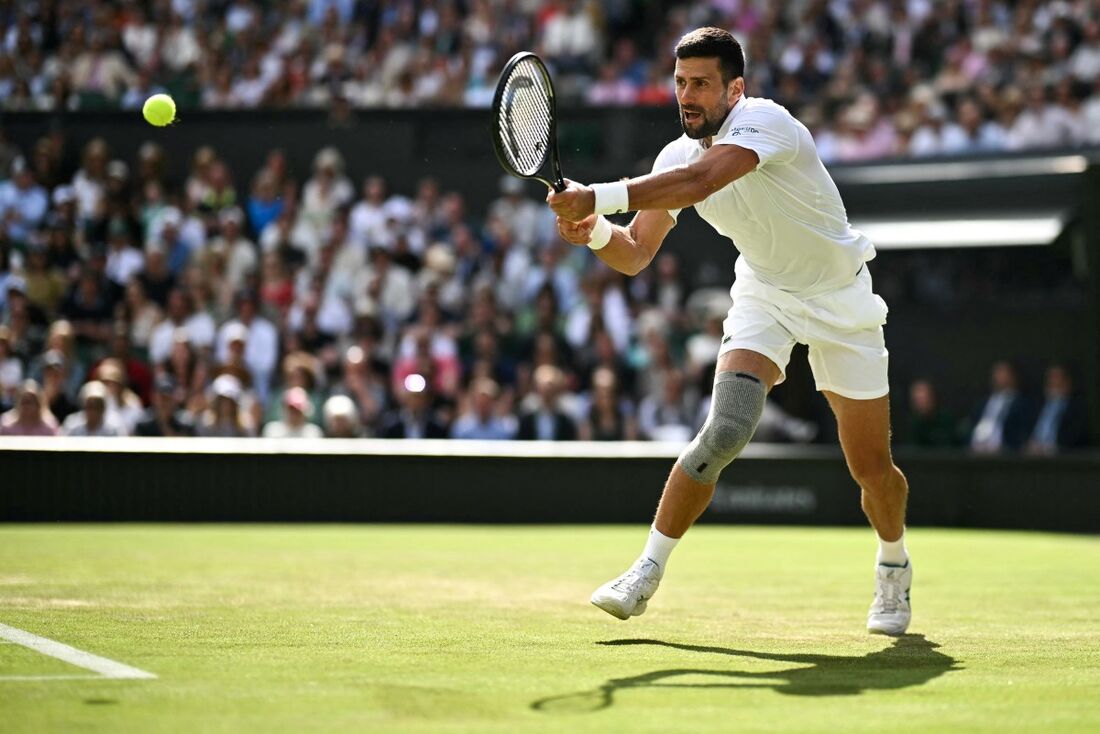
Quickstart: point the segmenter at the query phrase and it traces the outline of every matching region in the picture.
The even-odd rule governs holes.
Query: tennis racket
[[[538,56],[529,52],[520,52],[510,59],[501,73],[493,100],[492,134],[495,152],[502,167],[510,174],[521,178],[538,180],[549,188],[559,192],[565,189],[559,158],[556,131],[556,110],[553,84],[546,67]],[[549,170],[540,175],[549,161]]]

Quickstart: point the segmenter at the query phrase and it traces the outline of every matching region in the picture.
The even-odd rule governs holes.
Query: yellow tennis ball
[[[146,121],[155,126],[161,127],[170,124],[175,119],[176,107],[172,98],[166,94],[157,94],[148,98],[143,105],[143,115]]]

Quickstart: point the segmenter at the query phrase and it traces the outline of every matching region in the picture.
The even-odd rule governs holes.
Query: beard
[[[692,139],[701,139],[713,136],[719,131],[729,112],[728,97],[724,97],[722,103],[709,111],[698,107],[679,107],[679,117],[682,129],[687,136]],[[686,112],[700,113],[690,124],[685,115]]]

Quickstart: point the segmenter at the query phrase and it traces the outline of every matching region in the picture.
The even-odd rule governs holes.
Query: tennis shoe
[[[641,615],[646,609],[648,601],[657,590],[662,574],[660,567],[653,561],[647,558],[641,558],[624,574],[598,588],[591,597],[591,603],[609,614],[622,620]]]
[[[908,628],[911,619],[910,590],[912,578],[912,563],[907,560],[904,566],[899,566],[881,563],[877,565],[875,592],[874,599],[868,614],[867,628],[870,632],[895,636],[904,634]]]

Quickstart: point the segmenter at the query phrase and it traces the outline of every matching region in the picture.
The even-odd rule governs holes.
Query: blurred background
[[[746,48],[748,93],[780,101],[810,128],[854,219],[880,248],[871,275],[892,310],[887,328],[896,444],[961,452],[1055,456],[1093,445],[1100,434],[1100,218],[1100,3],[1094,1],[728,0],[681,2],[550,0],[323,0],[6,1],[0,12],[0,435],[142,435],[686,441],[703,424],[736,250],[693,216],[684,216],[650,269],[629,280],[559,239],[538,187],[502,176],[491,152],[487,112],[500,66],[517,50],[535,50],[549,62],[558,87],[564,173],[580,180],[609,180],[646,171],[663,145],[679,135],[671,79],[674,43],[688,29],[711,24],[730,29]],[[835,443],[835,425],[799,349],[768,405],[756,442]],[[162,130],[141,121],[140,105],[157,91],[174,95],[180,121]]]

